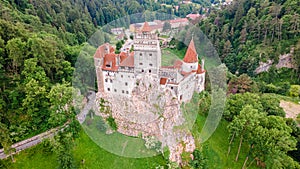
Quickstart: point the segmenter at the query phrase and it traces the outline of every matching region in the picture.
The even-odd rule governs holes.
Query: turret
[[[196,51],[193,38],[191,39],[193,40],[191,40],[187,50],[185,56],[183,60],[182,70],[185,72],[197,71],[198,65],[198,55]]]
[[[159,74],[158,73],[161,66],[161,51],[158,39],[156,34],[155,33],[151,33],[151,28],[148,23],[149,22],[145,22],[143,26],[139,32],[135,34],[134,45],[134,64],[135,70],[134,70],[136,74],[143,73]]]

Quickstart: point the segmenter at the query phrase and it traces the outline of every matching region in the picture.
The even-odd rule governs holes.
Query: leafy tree
[[[119,53],[122,46],[122,42],[120,41],[119,40],[116,44],[116,53]]]
[[[116,128],[118,128],[114,118],[111,116],[110,115],[107,119],[107,121],[109,125],[111,128],[111,129],[116,130],[118,129]]]
[[[67,132],[59,132],[55,137],[55,138],[52,142],[54,150],[57,156],[57,160],[59,164],[59,169],[74,169],[76,168],[73,155],[72,154],[72,148],[74,145],[73,141],[72,140],[72,134]]]
[[[233,94],[238,93],[242,93],[256,91],[258,90],[255,82],[246,74],[243,74],[238,77],[232,77],[234,78],[230,79],[228,89],[228,93],[232,93]]]
[[[189,165],[194,169],[204,169],[208,168],[207,161],[207,160],[204,155],[202,151],[196,149],[195,151],[194,149],[193,155],[194,159],[189,162]]]
[[[230,132],[230,136],[232,137],[230,142],[230,146],[235,137],[240,137],[239,145],[238,150],[236,157],[236,161],[238,160],[242,144],[244,140],[250,139],[251,135],[251,132],[259,125],[261,118],[264,114],[259,112],[250,105],[246,105],[237,116],[235,116],[233,120],[228,126],[228,128]],[[230,151],[230,147],[229,148],[229,150],[228,154]]]
[[[291,87],[289,91],[289,95],[293,97],[299,97],[300,95],[300,85],[291,85]]]
[[[57,84],[51,88],[51,89],[47,97],[49,99],[51,107],[50,108],[50,113],[49,124],[51,124],[51,126],[55,127],[62,124],[67,121],[66,120],[71,118],[72,116],[72,103],[73,89],[68,83],[64,83],[62,84]]]
[[[262,161],[266,162],[267,166],[278,168],[282,168],[283,166],[290,165],[286,168],[296,168],[292,167],[293,163],[290,162],[291,158],[286,155],[288,151],[294,150],[296,145],[296,141],[294,137],[291,136],[292,129],[286,125],[284,118],[277,116],[268,116],[262,119],[260,125],[257,126],[253,132],[251,143],[253,145],[250,150],[251,154],[254,158],[258,157]],[[288,160],[288,163],[284,160]]]
[[[263,111],[263,107],[261,103],[260,102],[260,98],[258,94],[250,93],[246,93],[242,94],[230,95],[229,99],[227,99],[224,113],[223,115],[226,120],[231,121],[233,120],[234,116],[238,115],[244,107],[244,106],[248,105],[252,105],[253,108],[258,110],[259,111]]]
[[[30,120],[30,126],[33,130],[37,130],[39,125],[39,129],[43,128],[40,126],[44,121],[44,119],[47,119],[49,115],[47,110],[48,102],[46,96],[47,91],[48,79],[42,67],[38,66],[37,65],[37,60],[36,58],[33,58],[25,60],[25,66],[23,71],[22,72],[22,76],[26,77],[25,78],[23,84],[23,88],[25,95],[24,99],[22,101],[22,108],[21,108],[26,114]]]
[[[16,74],[18,73],[18,69],[19,69],[22,64],[23,66],[24,57],[26,49],[26,42],[24,42],[19,38],[15,38],[10,40],[7,42],[6,48],[9,54],[9,58],[13,60],[12,61],[13,72]]]
[[[273,115],[278,116],[285,117],[285,113],[282,107],[280,107],[280,99],[279,101],[278,97],[275,97],[271,95],[265,94],[264,93],[261,97],[260,102],[261,102],[263,106],[263,110],[268,114],[266,115]]]
[[[171,24],[168,22],[164,22],[163,29],[164,32],[168,30],[171,30]]]
[[[0,123],[0,129],[1,133],[0,138],[0,142],[4,149],[4,153],[10,156],[12,161],[15,162],[15,159],[13,158],[13,154],[12,154],[15,150],[11,147],[13,143],[11,138],[10,135],[9,130],[8,130],[6,125],[2,123]]]

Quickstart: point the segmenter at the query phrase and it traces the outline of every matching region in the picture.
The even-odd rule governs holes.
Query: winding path
[[[19,142],[12,145],[12,148],[16,150],[12,153],[13,155],[18,153],[21,151],[36,145],[40,143],[45,139],[52,137],[61,129],[67,127],[68,123],[68,122],[65,124],[64,124],[63,128],[60,127],[54,128],[43,133],[37,135],[25,140]],[[84,122],[85,118],[88,113],[90,109],[92,109],[95,99],[95,92],[91,92],[91,93],[88,97],[89,101],[88,102],[83,109],[77,116],[77,118],[81,125]],[[0,159],[5,159],[9,157],[9,155],[6,155],[4,152],[4,148],[0,149]]]

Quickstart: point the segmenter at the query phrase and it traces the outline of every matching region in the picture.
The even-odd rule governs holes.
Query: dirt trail
[[[298,114],[300,114],[300,104],[297,104],[295,103],[282,100],[280,102],[280,107],[282,107],[286,113],[286,118],[291,118],[296,119]]]

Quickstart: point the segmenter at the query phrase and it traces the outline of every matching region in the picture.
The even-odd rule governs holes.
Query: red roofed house
[[[107,43],[99,46],[94,56],[94,60],[96,69],[97,77],[98,91],[103,93],[110,94],[117,97],[122,96],[127,97],[131,97],[132,91],[136,87],[138,78],[144,74],[152,75],[154,78],[158,78],[157,81],[162,88],[168,88],[172,93],[174,97],[181,101],[186,102],[190,100],[194,92],[200,92],[204,90],[205,72],[203,59],[201,67],[198,61],[198,56],[193,38],[190,42],[183,60],[176,60],[173,65],[167,66],[161,66],[161,51],[159,41],[157,35],[151,31],[151,27],[146,21],[139,31],[134,34],[134,51],[129,54],[129,51],[118,54],[115,54],[112,46]],[[183,22],[187,20],[179,20]]]
[[[201,17],[201,15],[199,14],[189,14],[185,17],[192,20],[194,20]]]
[[[176,28],[183,27],[189,24],[189,22],[187,18],[178,18],[180,19],[169,20],[170,25],[171,23],[171,27],[172,29]]]

